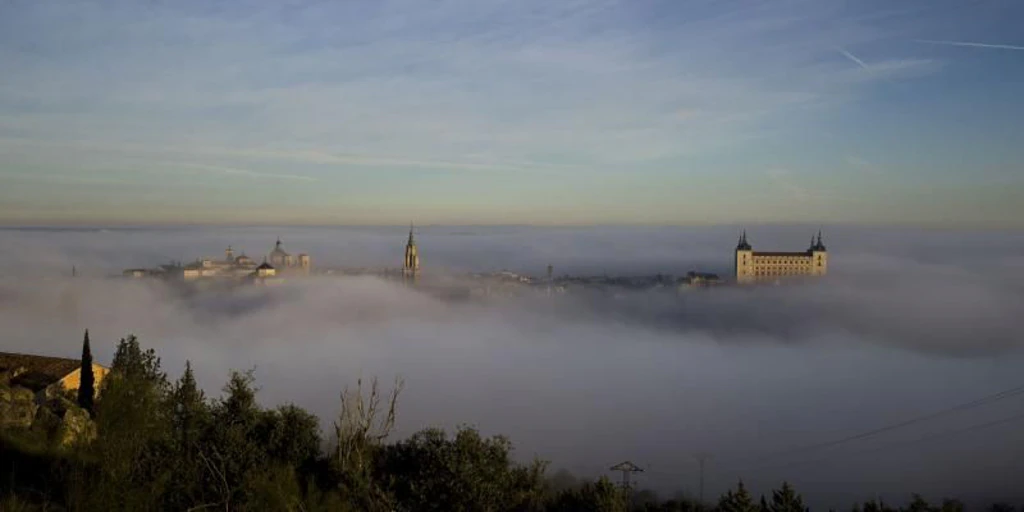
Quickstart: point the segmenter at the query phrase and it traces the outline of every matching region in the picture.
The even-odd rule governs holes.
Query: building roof
[[[263,262],[260,266],[257,267],[257,270],[272,270],[275,268],[267,262]]]
[[[713,279],[718,279],[720,278],[717,274],[704,272],[691,271],[687,272],[687,277],[690,278]]]
[[[38,391],[60,380],[81,367],[81,360],[36,355],[0,352],[0,373],[11,373],[19,371],[18,375],[12,375],[11,384]]]
[[[754,251],[752,256],[778,256],[801,257],[809,257],[810,255],[809,251],[789,252],[776,252]]]

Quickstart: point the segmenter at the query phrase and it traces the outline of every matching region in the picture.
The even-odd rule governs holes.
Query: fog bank
[[[835,440],[1024,384],[1021,331],[1024,327],[1024,236],[1020,233],[925,232],[844,227],[826,230],[831,275],[821,281],[776,287],[726,288],[683,294],[628,294],[618,299],[574,296],[454,304],[374,278],[333,278],[294,282],[282,287],[184,295],[161,283],[103,278],[121,268],[220,254],[228,243],[257,257],[280,235],[291,252],[309,251],[316,265],[397,266],[405,236],[403,228],[195,228],[115,230],[0,230],[0,349],[77,357],[82,329],[90,328],[97,360],[108,362],[116,339],[131,331],[157,350],[172,377],[191,359],[206,391],[216,395],[229,370],[254,368],[263,403],[296,402],[330,422],[341,388],[360,376],[403,377],[407,385],[399,407],[399,436],[430,426],[476,425],[485,432],[509,434],[521,459],[537,455],[584,477],[607,473],[606,468],[627,458],[647,469],[640,483],[669,493],[680,488],[696,494],[696,452],[710,453],[706,496],[715,496],[741,476],[759,493],[787,478],[815,504],[842,506],[880,494],[889,501],[903,501],[916,491],[932,498],[1022,499],[1012,476],[1021,471],[1021,421],[965,430],[1024,412],[1024,400],[1014,397],[827,450],[789,452],[794,447]],[[681,274],[692,269],[728,272],[736,228],[484,228],[428,227],[417,231],[426,272],[511,270],[540,276],[549,262],[559,274]],[[748,230],[755,249],[802,250],[812,229],[804,227],[766,227]],[[72,264],[85,277],[67,279]]]

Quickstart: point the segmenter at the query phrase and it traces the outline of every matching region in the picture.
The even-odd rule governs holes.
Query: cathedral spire
[[[418,251],[414,238],[414,226],[411,222],[408,241],[405,250],[403,265],[403,276],[410,278],[414,281],[419,272],[420,266]]]

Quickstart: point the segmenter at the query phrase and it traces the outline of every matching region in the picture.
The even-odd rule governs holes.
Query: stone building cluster
[[[275,278],[287,276],[302,276],[309,275],[312,269],[311,257],[305,253],[293,255],[284,250],[281,240],[278,238],[273,249],[259,262],[248,256],[244,252],[237,254],[230,245],[225,251],[224,258],[202,258],[184,265],[178,264],[164,265],[157,269],[128,269],[122,273],[128,277],[160,277],[190,281],[213,279],[247,280],[258,283],[264,283]]]

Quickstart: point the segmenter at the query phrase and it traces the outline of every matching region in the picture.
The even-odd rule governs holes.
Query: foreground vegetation
[[[233,372],[220,398],[210,399],[197,387],[190,365],[176,382],[169,382],[154,351],[142,349],[135,337],[119,342],[110,375],[102,381],[97,400],[93,401],[91,372],[82,378],[84,391],[46,403],[29,428],[5,428],[0,435],[0,510],[109,510],[456,511],[642,511],[803,512],[807,510],[799,494],[787,484],[758,501],[741,484],[707,507],[687,499],[660,501],[646,491],[629,496],[606,479],[580,483],[548,475],[546,462],[518,463],[511,458],[512,444],[501,436],[486,438],[470,427],[451,433],[429,428],[401,441],[388,440],[402,383],[398,380],[389,392],[383,394],[375,381],[342,392],[340,413],[328,438],[324,440],[317,417],[291,404],[268,410],[258,404],[251,374]],[[899,510],[873,501],[854,508],[858,511],[961,511],[964,506],[952,500],[933,507],[916,496],[908,506]],[[91,416],[90,426],[70,429],[57,419],[70,410]],[[86,338],[82,363],[92,359]],[[1012,506],[992,510],[1013,511]]]

